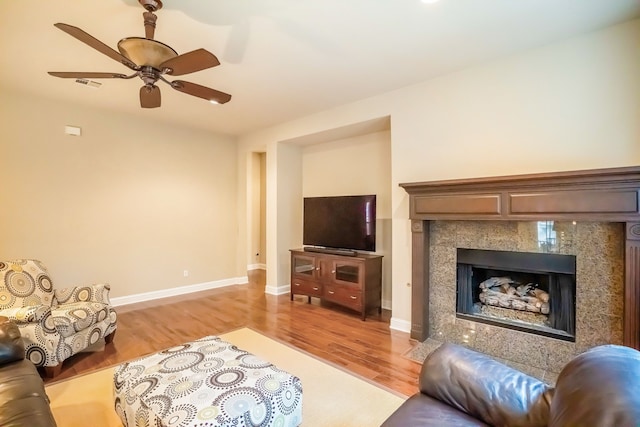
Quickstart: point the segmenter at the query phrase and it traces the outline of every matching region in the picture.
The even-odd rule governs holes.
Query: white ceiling
[[[80,28],[115,49],[120,38],[144,35],[142,9],[137,0],[48,0],[44,1],[0,0],[0,7],[0,90],[37,93],[48,98],[61,99],[228,134],[237,135],[416,83],[479,63],[591,31],[640,16],[640,0],[445,0],[429,5],[417,0],[164,0],[164,7],[159,12],[155,38],[171,46],[180,54],[202,47],[215,54],[221,62],[220,66],[177,78],[213,88],[234,95],[230,103],[215,106],[201,99],[177,92],[161,82],[162,108],[148,110],[139,108],[138,91],[141,80],[105,79],[97,90],[63,79],[47,76],[46,71],[101,71],[127,74],[130,70],[52,26],[59,21]]]

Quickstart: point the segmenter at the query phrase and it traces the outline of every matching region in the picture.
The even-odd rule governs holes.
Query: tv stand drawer
[[[291,284],[291,294],[299,294],[318,297],[322,297],[322,285],[316,282],[313,282],[297,278],[294,278]]]
[[[323,298],[326,300],[360,311],[362,308],[362,293],[358,290],[356,290],[352,287],[347,287],[331,285],[324,285]]]

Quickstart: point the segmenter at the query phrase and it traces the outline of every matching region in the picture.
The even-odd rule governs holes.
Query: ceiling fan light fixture
[[[209,102],[212,104],[216,105],[220,105],[220,102],[214,99],[210,99]]]
[[[122,39],[118,43],[118,49],[121,54],[139,66],[150,66],[159,69],[161,64],[178,56],[177,52],[167,45],[158,41],[150,39],[138,37],[131,37]]]

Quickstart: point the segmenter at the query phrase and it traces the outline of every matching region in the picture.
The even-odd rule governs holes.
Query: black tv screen
[[[331,248],[369,251],[374,252],[376,248],[376,195],[357,195],[355,196],[314,197],[304,198],[303,227],[303,245]]]

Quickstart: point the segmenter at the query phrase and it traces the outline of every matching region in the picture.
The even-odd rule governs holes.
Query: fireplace
[[[575,341],[576,256],[570,255],[470,249],[458,248],[456,270],[456,317],[568,341]]]
[[[550,372],[556,372],[576,355],[598,344],[621,344],[640,349],[640,167],[617,168],[400,184],[410,195],[412,285],[411,292],[411,337],[426,344],[430,338],[440,342],[456,342],[505,360],[513,361]],[[471,320],[464,316],[478,316],[472,311],[458,310],[458,249],[555,254],[575,256],[575,272],[562,272],[563,276],[549,279],[563,282],[560,292],[562,304],[575,300],[574,314],[569,310],[561,311],[575,317],[574,331],[570,325],[560,326],[547,317],[553,332],[552,336],[520,331],[495,318],[490,321]],[[554,252],[538,242],[539,222],[551,222],[562,231],[555,237]],[[497,267],[485,264],[485,280],[530,272],[501,265]],[[554,271],[543,268],[534,275],[509,279],[514,281],[541,282]],[[552,299],[557,290],[537,283]],[[461,304],[469,304],[468,297],[461,297]],[[477,303],[471,289],[471,305]],[[482,265],[473,261],[470,269]],[[570,281],[575,287],[563,286]],[[570,293],[565,298],[562,289]]]

